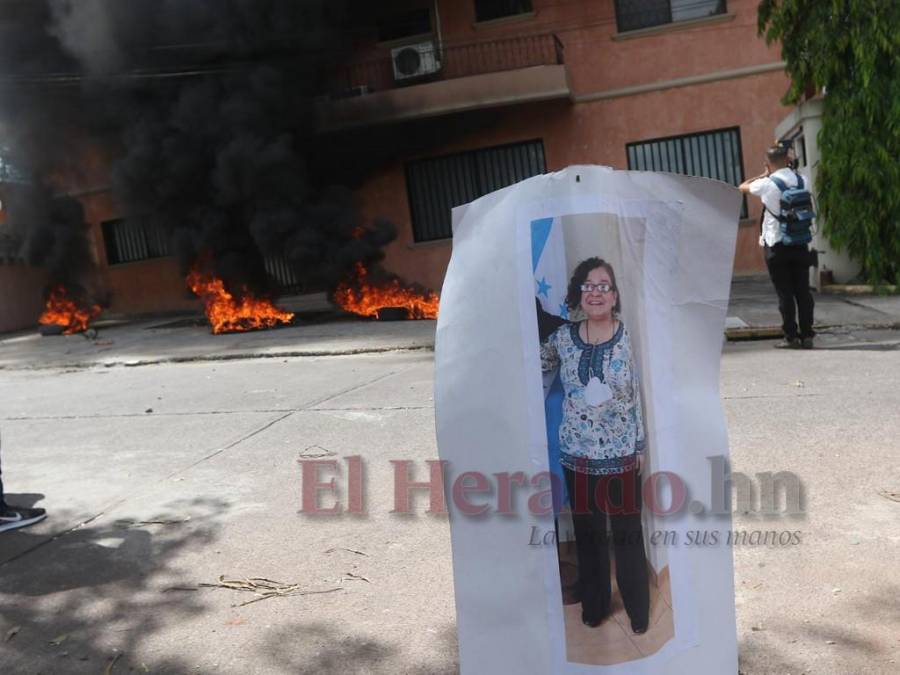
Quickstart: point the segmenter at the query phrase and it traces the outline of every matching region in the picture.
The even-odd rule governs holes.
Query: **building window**
[[[265,256],[263,260],[269,283],[281,293],[298,292],[312,292],[312,289],[299,281],[295,268],[286,257],[278,255],[271,256]],[[323,290],[316,287],[315,291]]]
[[[726,0],[615,0],[615,7],[618,32],[623,32],[694,19],[726,13]]]
[[[21,242],[18,238],[6,233],[0,231],[0,265],[5,264],[12,264],[19,263],[23,261],[20,254],[21,246]],[[0,223],[2,223],[2,215],[0,215]]]
[[[532,4],[531,0],[475,0],[476,20],[480,22],[506,17],[529,13],[532,12]]]
[[[516,144],[486,148],[442,157],[419,160],[407,163],[406,176],[414,239],[417,243],[451,237],[451,209],[494,191],[546,171],[543,143],[540,139]]]
[[[26,183],[30,180],[25,173],[17,169],[8,159],[3,159],[7,149],[0,145],[0,182]]]
[[[160,228],[144,218],[128,219],[119,219],[103,222],[102,228],[108,264],[113,265],[151,259],[170,255],[169,238]]]
[[[378,38],[378,42],[388,42],[432,33],[431,10],[427,7],[388,12],[378,16],[376,20]]]
[[[716,179],[738,186],[744,179],[739,127],[731,128],[631,143],[626,145],[628,168],[634,170],[661,171]],[[741,218],[747,218],[746,198],[742,207]]]

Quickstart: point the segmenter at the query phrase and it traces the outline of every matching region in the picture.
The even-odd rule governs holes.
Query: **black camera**
[[[791,170],[796,171],[799,165],[798,159],[793,151],[794,149],[794,139],[785,139],[777,141],[777,145],[784,149],[788,153],[790,157],[787,164]]]

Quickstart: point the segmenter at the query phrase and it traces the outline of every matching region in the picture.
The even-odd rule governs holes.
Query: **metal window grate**
[[[528,13],[532,11],[532,4],[531,0],[475,0],[476,17],[476,21],[487,21],[500,18]]]
[[[726,0],[615,0],[615,6],[617,30],[623,32],[695,19],[726,13]]]
[[[626,145],[628,168],[634,170],[661,171],[716,179],[738,186],[744,179],[742,154],[739,127],[718,130],[630,143]],[[741,218],[747,218],[746,198],[742,207]]]
[[[415,242],[431,241],[451,237],[451,209],[488,193],[545,172],[546,168],[543,143],[540,139],[516,144],[487,148],[446,156],[413,161],[406,164],[406,179]]]
[[[264,259],[264,264],[270,283],[281,292],[301,292],[305,289],[298,278],[295,270],[285,257],[281,256],[266,256]]]
[[[136,218],[132,219],[119,219],[102,222],[102,228],[108,264],[114,265],[151,259],[170,255],[170,244],[168,236],[162,229],[145,218]]]

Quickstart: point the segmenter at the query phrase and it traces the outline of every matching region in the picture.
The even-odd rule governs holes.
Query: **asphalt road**
[[[735,527],[747,530],[787,529],[803,531],[801,545],[780,547],[752,546],[735,548],[737,617],[743,673],[839,674],[900,672],[900,447],[900,331],[837,332],[818,336],[818,348],[812,351],[772,350],[772,341],[728,345],[722,360],[722,397],[728,425],[734,469],[754,477],[759,472],[791,471],[801,479],[805,514],[794,519],[735,514]]]
[[[453,673],[458,669],[448,519],[425,514],[427,499],[417,499],[415,515],[392,514],[393,458],[414,460],[420,480],[425,478],[425,460],[435,459],[431,352],[417,351],[345,356],[276,358],[83,369],[5,370],[0,378],[3,473],[11,501],[44,505],[52,516],[37,527],[0,536],[0,673],[100,673],[115,659],[111,673]],[[890,498],[900,492],[900,389],[900,332],[870,332],[823,335],[812,352],[775,351],[770,341],[727,345],[722,359],[722,396],[729,427],[733,470],[747,473],[791,471],[802,480],[804,513],[789,519],[737,514],[734,528],[796,530],[802,532],[798,546],[735,546],[736,596],[742,673],[896,673],[900,662],[900,503]],[[338,459],[342,500],[346,501],[347,456],[363,456],[367,515],[313,516],[300,514],[301,459]],[[200,583],[215,584],[222,574],[227,579],[266,578],[311,594],[274,597],[239,606],[259,595]]]

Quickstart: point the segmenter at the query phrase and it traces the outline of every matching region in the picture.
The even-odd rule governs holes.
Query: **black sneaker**
[[[801,348],[806,349],[814,349],[813,337],[804,337],[801,342]]]
[[[46,511],[41,508],[28,508],[20,507],[4,506],[0,508],[0,532],[27,527],[41,521],[46,518]]]

